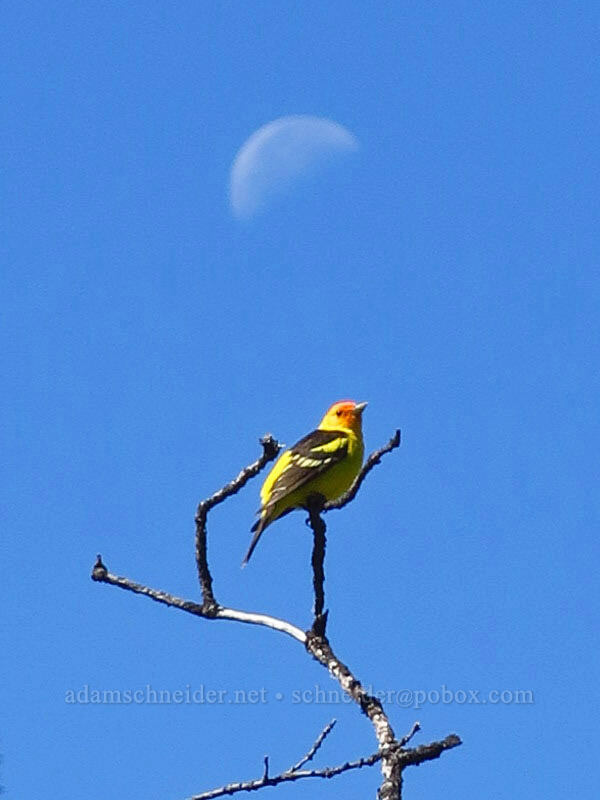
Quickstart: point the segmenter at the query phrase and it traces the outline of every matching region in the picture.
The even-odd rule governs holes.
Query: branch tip
[[[301,769],[305,764],[312,760],[328,735],[329,735],[337,721],[335,718],[329,722],[321,732],[311,747],[303,757],[298,762],[288,769],[288,773],[294,773]]]
[[[398,428],[387,444],[376,450],[371,453],[365,462],[350,488],[345,493],[335,500],[326,501],[322,509],[323,512],[342,508],[352,501],[356,496],[362,483],[369,472],[373,469],[375,465],[379,464],[383,455],[399,447],[401,440],[401,432]]]
[[[400,748],[402,748],[411,741],[414,736],[421,730],[421,726],[419,721],[416,721],[413,725],[410,731],[404,736],[402,738],[398,743]]]
[[[281,445],[269,432],[259,439],[259,443],[263,446],[263,456],[268,460],[273,460],[278,454],[281,448]]]
[[[98,553],[97,558],[92,570],[91,576],[92,580],[101,581],[105,578],[108,572],[107,568],[102,561],[102,557]]]

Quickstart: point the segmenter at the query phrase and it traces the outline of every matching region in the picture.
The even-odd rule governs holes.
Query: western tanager
[[[247,563],[263,531],[274,521],[296,508],[304,508],[310,495],[321,495],[327,500],[336,499],[349,489],[361,468],[364,450],[362,431],[362,413],[367,404],[350,401],[339,401],[330,407],[318,427],[281,455],[272,468],[261,489],[261,507],[258,512],[259,518],[252,528],[254,535],[242,564]]]

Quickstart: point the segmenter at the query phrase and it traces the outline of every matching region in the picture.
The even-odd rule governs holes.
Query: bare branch
[[[401,441],[401,431],[397,429],[394,435],[387,444],[370,454],[363,466],[357,477],[348,491],[336,500],[327,501],[324,505],[322,510],[325,512],[337,509],[341,509],[353,500],[358,492],[365,478],[375,465],[379,464],[383,455],[391,451],[399,446]]]
[[[336,657],[326,637],[317,635],[312,631],[308,631],[306,635],[306,649],[313,657],[327,669],[332,677],[337,680],[343,690],[355,701],[370,720],[375,730],[377,741],[382,749],[397,744],[393,730],[389,721],[378,698],[368,694],[358,679],[353,675],[348,667]]]
[[[321,516],[321,512],[325,500],[322,495],[313,495],[308,498],[307,509],[310,513],[306,523],[312,528],[314,539],[311,564],[313,572],[314,602],[314,619],[312,629],[316,635],[325,636],[327,614],[324,610],[325,599],[324,594],[324,583],[325,579],[324,564],[326,545],[326,526]]]
[[[407,743],[411,741],[414,736],[421,730],[420,722],[416,721],[409,732],[399,740],[398,744],[399,748],[403,748]]]
[[[268,433],[260,440],[263,450],[261,457],[241,471],[236,478],[208,498],[199,503],[195,517],[196,532],[195,545],[197,570],[203,597],[203,603],[207,610],[217,606],[212,587],[212,577],[208,567],[207,554],[207,540],[206,521],[208,513],[213,507],[239,491],[250,479],[254,477],[263,469],[266,464],[275,459],[281,449],[281,445]]]
[[[191,800],[207,800],[240,791],[252,791],[265,787],[309,777],[329,778],[348,770],[370,766],[381,760],[383,780],[378,796],[382,800],[401,800],[402,772],[405,767],[437,758],[445,751],[461,744],[460,739],[454,734],[441,741],[406,750],[405,746],[421,727],[416,722],[409,733],[397,741],[388,718],[379,700],[368,693],[346,665],[336,657],[325,635],[327,613],[324,609],[324,560],[326,545],[326,527],[321,515],[325,511],[343,507],[353,500],[366,476],[384,454],[400,445],[400,430],[385,446],[370,455],[350,489],[336,501],[325,502],[323,497],[310,498],[308,503],[309,521],[315,536],[312,561],[315,598],[315,616],[312,629],[306,632],[289,622],[269,615],[224,607],[218,604],[213,594],[212,579],[208,566],[206,521],[209,510],[238,491],[268,463],[276,457],[282,447],[270,435],[262,438],[263,454],[258,460],[241,471],[236,478],[210,497],[199,504],[196,515],[196,560],[203,598],[201,605],[110,573],[99,555],[93,569],[92,578],[147,597],[164,605],[176,608],[206,619],[224,619],[267,627],[285,633],[304,645],[307,651],[322,664],[371,721],[379,746],[378,752],[370,756],[340,765],[316,770],[301,769],[316,754],[336,721],[329,723],[303,758],[280,775],[269,777],[269,759],[265,756],[263,777],[252,781],[230,784],[196,796]]]
[[[326,738],[332,730],[336,723],[336,719],[332,719],[321,732],[308,752],[294,765],[287,770],[289,772],[295,772],[302,768],[307,763],[312,760]]]
[[[408,766],[414,765],[418,765],[426,761],[433,760],[439,758],[442,753],[461,745],[462,742],[459,736],[455,734],[450,734],[445,739],[416,747],[417,748],[398,751],[397,758],[400,768],[403,769]]]
[[[306,508],[309,513],[308,523],[313,530],[314,538],[312,557],[313,581],[315,601],[314,606],[314,619],[312,630],[317,636],[325,636],[327,615],[324,611],[324,563],[326,543],[326,527],[321,514],[327,511],[342,508],[353,500],[366,476],[381,459],[383,455],[398,447],[402,438],[398,429],[387,444],[375,451],[369,456],[349,490],[336,500],[326,501],[322,495],[311,495],[307,501]]]
[[[180,598],[163,591],[151,588],[133,581],[125,577],[117,576],[109,572],[98,554],[97,560],[92,572],[92,579],[98,582],[107,583],[132,592],[143,595],[166,606],[174,607],[205,619],[226,619],[234,621],[262,626],[285,633],[304,645],[306,641],[306,634],[299,628],[288,621],[265,614],[234,609],[218,605],[208,606]]]
[[[359,706],[372,723],[379,746],[383,752],[382,759],[382,769],[383,780],[382,789],[388,784],[394,783],[395,763],[390,754],[398,744],[391,725],[379,699],[367,692],[359,681],[351,672],[347,666],[336,657],[326,637],[317,635],[314,631],[307,631],[306,649],[317,661],[327,668],[331,676],[339,683],[341,687]]]
[[[310,770],[296,770],[290,769],[276,776],[258,779],[250,781],[233,783],[194,796],[189,800],[209,800],[243,791],[255,791],[266,787],[307,778],[319,778],[328,779],[336,776],[344,772],[374,765],[387,757],[395,757],[401,762],[400,771],[407,766],[413,765],[437,758],[445,751],[460,745],[462,741],[455,734],[451,734],[443,740],[419,747],[412,750],[402,750],[397,747],[385,753],[380,751],[359,759],[332,767]]]
[[[399,753],[404,752],[403,749],[406,745],[420,729],[420,724],[417,720],[413,725],[410,731],[401,738],[397,743],[386,749],[385,753],[386,755],[382,768],[382,772],[384,779],[378,793],[378,800],[401,800],[402,794],[402,767],[399,761]]]

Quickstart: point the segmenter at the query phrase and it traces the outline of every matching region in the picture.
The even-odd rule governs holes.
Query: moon
[[[230,176],[229,198],[232,212],[237,218],[248,218],[260,210],[275,196],[289,190],[297,180],[334,159],[338,155],[358,150],[358,141],[345,127],[328,119],[306,115],[292,115],[276,119],[262,126],[249,137],[239,150],[232,165]]]

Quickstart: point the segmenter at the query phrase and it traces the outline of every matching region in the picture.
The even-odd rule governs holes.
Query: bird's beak
[[[360,402],[362,403],[357,403],[354,408],[354,413],[361,414],[367,406],[367,402]]]

